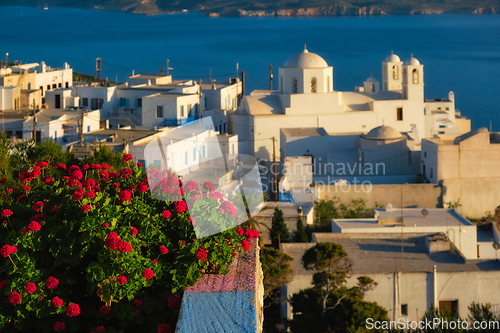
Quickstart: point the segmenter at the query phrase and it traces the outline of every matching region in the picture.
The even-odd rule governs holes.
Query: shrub
[[[95,164],[82,166],[50,165],[45,162],[40,162],[20,174],[20,185],[16,188],[0,188],[0,217],[0,330],[10,331],[76,332],[103,330],[107,332],[174,331],[180,296],[185,288],[193,284],[204,273],[223,274],[235,255],[248,245],[246,241],[257,236],[256,232],[237,232],[235,227],[212,236],[197,240],[185,201],[196,202],[193,207],[206,207],[206,217],[221,226],[236,225],[230,205],[217,195],[207,195],[194,190],[180,189],[173,193],[179,183],[173,175],[159,171],[155,173],[161,180],[151,194],[145,174],[131,161],[122,161],[122,169],[112,173],[106,164]],[[157,197],[163,195],[164,201],[155,200],[152,196]]]

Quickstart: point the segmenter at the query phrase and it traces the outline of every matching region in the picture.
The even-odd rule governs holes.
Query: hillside
[[[202,12],[207,15],[214,16],[346,16],[385,15],[402,15],[455,13],[478,14],[494,14],[500,12],[500,0],[377,0],[373,1],[353,0],[285,0],[274,1],[266,0],[253,1],[249,0],[0,0],[0,5],[22,5],[38,7],[70,7],[90,9],[113,10],[125,11],[133,13],[150,14],[172,13],[179,12],[184,10]]]

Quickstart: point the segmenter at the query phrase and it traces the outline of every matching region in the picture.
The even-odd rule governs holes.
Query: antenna
[[[170,60],[168,59],[166,60],[167,64],[167,69],[166,67],[167,71],[167,77],[169,74],[169,70],[173,70],[174,69],[169,66]]]

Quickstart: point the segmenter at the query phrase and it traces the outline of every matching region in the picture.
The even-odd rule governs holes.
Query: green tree
[[[271,236],[272,244],[274,248],[278,248],[280,242],[289,242],[290,238],[289,232],[284,220],[283,211],[276,207],[274,210],[274,214],[272,219]]]
[[[279,303],[280,297],[280,288],[284,286],[289,282],[290,282],[293,276],[293,271],[290,264],[293,260],[293,258],[286,254],[280,251],[270,247],[263,247],[260,251],[260,260],[264,276],[264,298],[266,301],[266,306]]]
[[[305,230],[303,223],[300,217],[299,216],[297,223],[297,228],[294,237],[294,242],[298,242],[296,243],[303,242],[308,242],[308,237]]]
[[[335,202],[327,197],[327,198],[315,201],[315,223],[319,225],[331,225],[331,220],[334,218],[339,218],[340,216],[337,207],[335,206]]]

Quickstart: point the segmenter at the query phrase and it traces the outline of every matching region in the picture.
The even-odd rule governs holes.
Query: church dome
[[[403,137],[401,133],[395,129],[389,126],[382,125],[374,128],[367,133],[367,134],[362,136],[363,138],[371,140],[391,140],[402,139]]]
[[[413,57],[413,54],[410,59],[406,60],[405,65],[410,65],[415,66],[420,65],[420,63],[417,59]]]
[[[328,67],[327,62],[320,56],[316,54],[308,52],[305,48],[304,51],[300,53],[294,55],[289,58],[285,63],[283,67],[288,68],[323,68]]]
[[[380,81],[376,80],[373,76],[371,76],[365,80],[365,82],[369,82],[376,83]]]
[[[385,58],[385,62],[401,62],[400,57],[395,54],[391,53],[391,55],[390,55]]]

